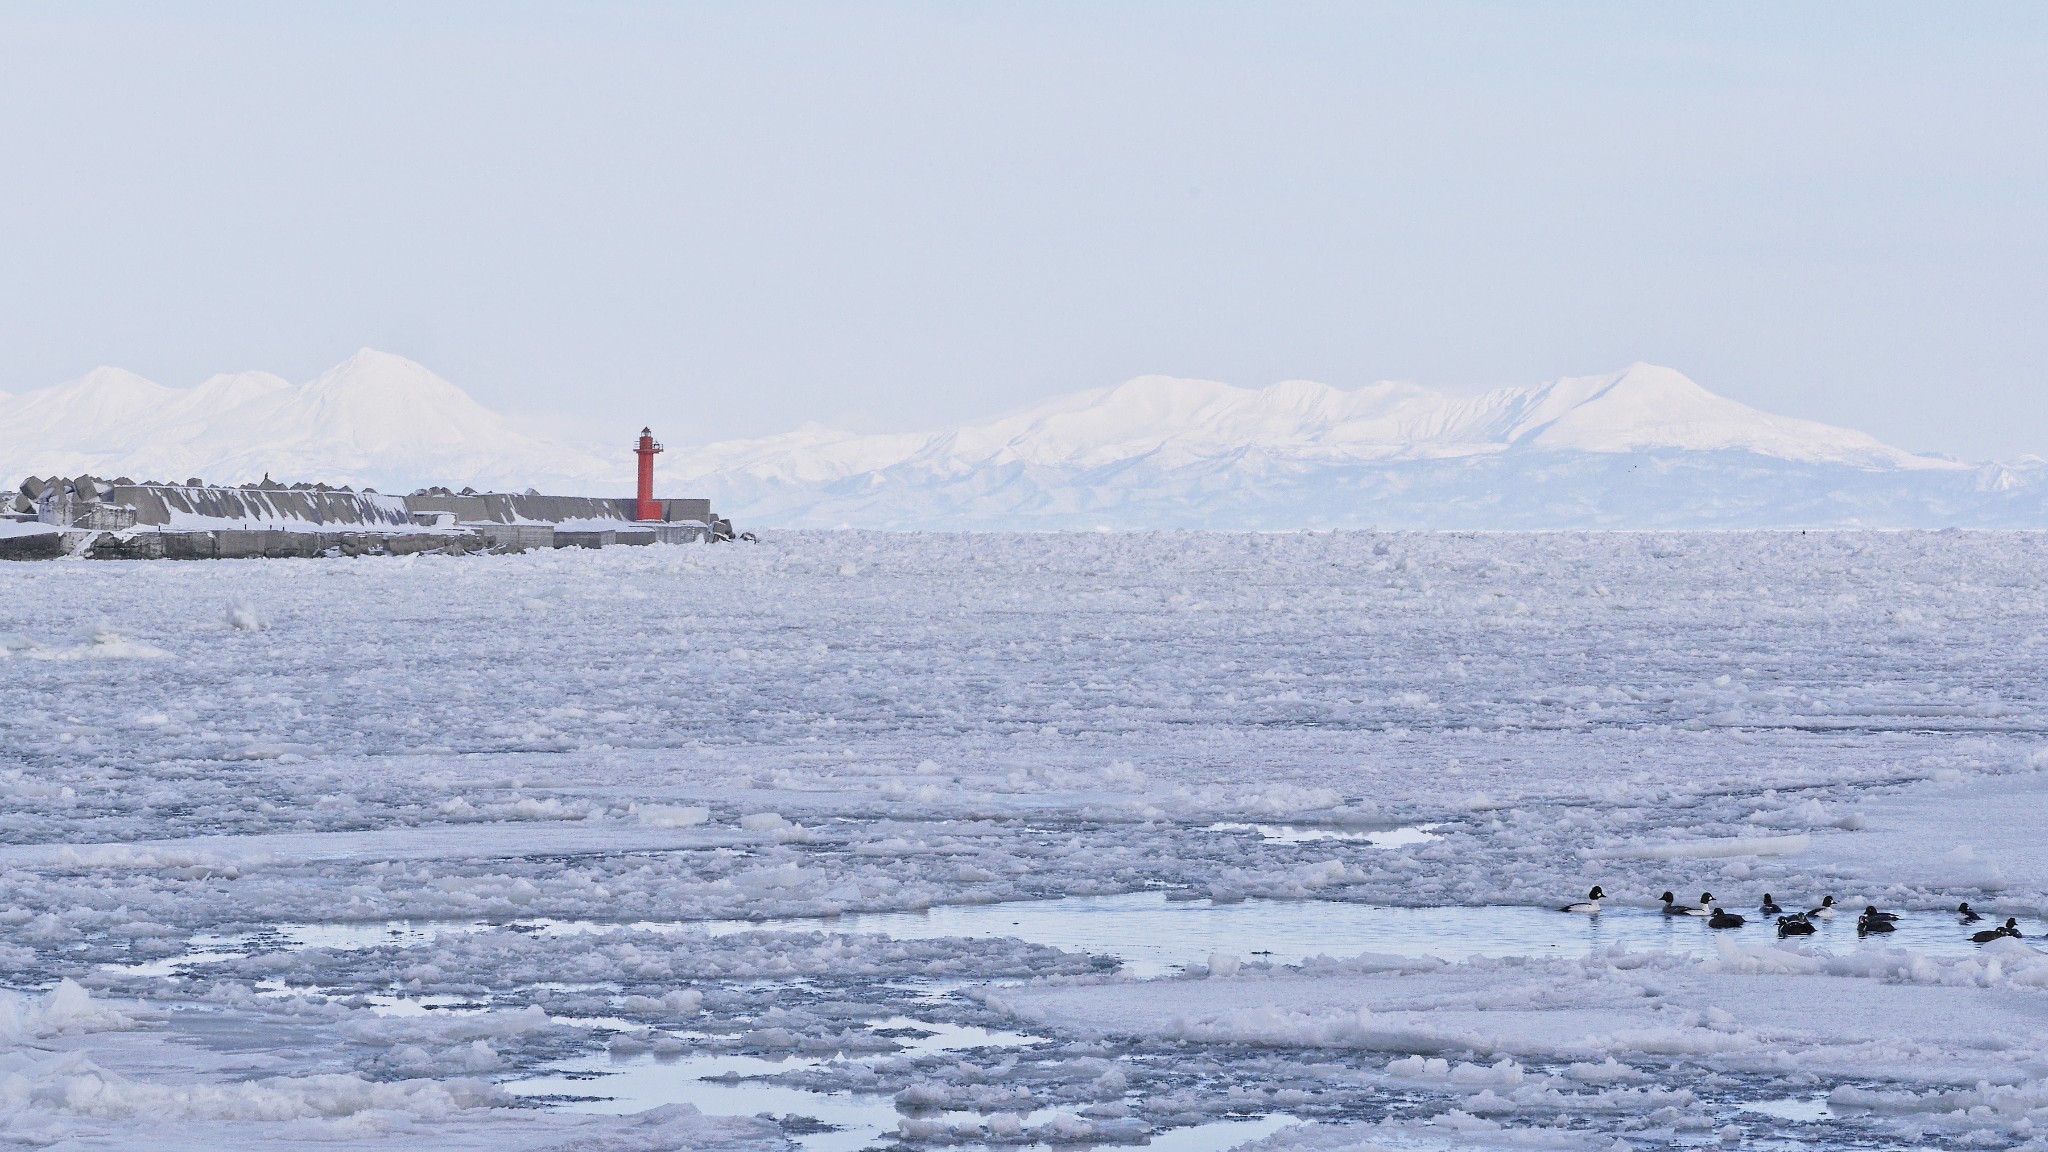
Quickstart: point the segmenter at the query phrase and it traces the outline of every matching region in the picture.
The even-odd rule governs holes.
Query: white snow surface
[[[2048,537],[2030,533],[1402,534],[796,534],[748,546],[668,546],[507,556],[0,564],[0,1136],[47,1147],[806,1149],[1136,1142],[1197,1152],[1261,1135],[1266,1148],[2043,1147],[2048,1115],[2048,893],[2038,813],[2048,789]],[[1180,970],[1138,979],[1109,958],[997,932],[876,934],[847,913],[975,912],[999,928],[1013,902],[1143,892],[1191,916],[1258,903],[1455,907],[1470,930],[1286,962],[1203,936]],[[1791,906],[1880,904],[1907,916],[1897,942],[1850,931],[1782,943],[1755,909],[1765,891]],[[1640,917],[1685,947],[1591,945],[1587,917],[1549,911],[1601,883],[1610,915]],[[1652,912],[1662,889],[1713,893],[1752,922],[1730,933]],[[1952,911],[1962,899],[2026,935],[1977,947]],[[1555,916],[1555,941],[1526,945],[1528,916]],[[1475,950],[1504,904],[1522,926]],[[802,1116],[869,1117],[823,1133]]]
[[[1772,527],[2048,527],[2048,461],[1974,465],[1904,451],[1850,429],[1770,414],[1710,392],[1673,369],[1639,362],[1616,372],[1459,397],[1400,382],[1343,390],[1303,380],[1252,388],[1155,375],[1068,395],[993,419],[909,433],[859,435],[814,424],[768,438],[674,447],[660,461],[663,490],[713,498],[720,510],[751,526],[994,529],[1387,527],[1488,529]],[[633,482],[626,427],[615,451],[525,433],[432,372],[403,358],[367,349],[298,387],[267,373],[226,374],[178,391],[105,366],[67,384],[0,399],[0,468],[13,475],[90,474],[171,481],[315,480],[403,491],[430,484],[616,496]]]

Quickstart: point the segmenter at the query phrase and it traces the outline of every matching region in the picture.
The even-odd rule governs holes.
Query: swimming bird
[[[1972,941],[1979,944],[1988,943],[2003,937],[2021,938],[2021,934],[2017,928],[2016,919],[2010,916],[2004,925],[1993,929],[1978,931],[1971,936]]]
[[[1703,892],[1700,898],[1700,903],[1698,907],[1692,910],[1687,914],[1699,917],[1710,917],[1715,911],[1715,900],[1710,892]]]
[[[1700,909],[1675,903],[1675,895],[1670,891],[1666,891],[1662,894],[1663,910],[1664,914],[1676,916],[1702,915],[1706,914]]]
[[[1713,910],[1707,926],[1713,929],[1728,929],[1741,927],[1745,922],[1744,917],[1717,907]]]
[[[1759,910],[1767,916],[1777,916],[1785,911],[1774,901],[1772,894],[1765,893]]]
[[[1823,898],[1821,905],[1806,912],[1807,918],[1833,919],[1836,913],[1833,895],[1828,895]]]
[[[1817,928],[1801,914],[1779,916],[1777,923],[1777,932],[1780,939],[1790,937],[1816,934]]]
[[[1887,923],[1895,923],[1901,918],[1900,914],[1880,911],[1873,905],[1867,907],[1863,916],[1875,921],[1881,921]]]
[[[1857,932],[1859,937],[1874,933],[1887,933],[1895,931],[1895,925],[1872,907],[1858,917]]]
[[[1561,910],[1565,912],[1576,913],[1597,914],[1600,910],[1600,902],[1604,897],[1604,892],[1601,886],[1595,885],[1589,892],[1585,900],[1564,906]]]
[[[1959,904],[1956,912],[1964,923],[1973,923],[1981,920],[1981,915],[1970,908],[1966,901]]]

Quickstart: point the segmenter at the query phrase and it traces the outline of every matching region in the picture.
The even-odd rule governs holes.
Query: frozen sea
[[[2014,533],[920,535],[773,533],[757,545],[626,548],[493,557],[0,564],[0,1139],[47,1148],[441,1148],[850,1152],[870,1148],[1150,1146],[1163,1152],[1517,1148],[2048,1148],[2048,535]],[[1757,908],[1766,893],[1799,910],[1832,896],[1848,913],[1784,942]],[[1730,931],[1658,910],[1664,890],[1747,915]],[[1859,939],[1853,912],[1872,903],[1902,915],[1895,933]],[[1597,883],[1609,893],[1597,917],[1557,911]],[[2022,938],[1969,941],[2010,915]]]

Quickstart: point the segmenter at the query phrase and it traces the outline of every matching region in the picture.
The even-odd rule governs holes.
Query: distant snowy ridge
[[[697,489],[751,522],[805,527],[968,528],[1337,528],[1463,529],[2048,526],[2048,467],[2035,457],[2008,465],[1977,466],[1901,451],[1861,432],[1771,414],[1713,394],[1672,369],[1639,363],[1611,374],[1456,398],[1410,384],[1385,383],[1348,391],[1302,380],[1252,390],[1209,381],[1151,377],[1067,396],[986,422],[916,434],[856,435],[812,424],[783,435],[687,450],[670,466]]]
[[[1308,381],[1287,381],[1262,389],[1159,376],[1142,377],[1117,386],[1076,393],[981,424],[922,434],[858,436],[812,424],[775,438],[715,444],[692,453],[693,475],[734,473],[768,481],[819,482],[906,466],[941,474],[1004,464],[1089,469],[1142,460],[1158,467],[1184,467],[1246,453],[1315,465],[1485,456],[1519,449],[1550,452],[1739,451],[1790,461],[1878,469],[1957,470],[1966,465],[1907,453],[1856,431],[1769,414],[1709,392],[1675,370],[1639,363],[1610,375],[1561,379],[1534,389],[1503,389],[1468,398],[1454,398],[1412,384],[1384,383],[1347,391]]]
[[[919,432],[863,436],[810,423],[780,436],[671,448],[658,465],[663,494],[705,496],[746,525],[915,529],[1272,528],[1365,527],[1443,529],[2048,526],[2048,460],[1975,465],[1902,451],[1857,431],[1767,413],[1712,393],[1670,368],[1638,363],[1614,373],[1457,398],[1402,382],[1345,390],[1300,380],[1255,389],[1158,375],[1072,394],[990,420]],[[631,485],[632,458],[523,431],[428,370],[403,358],[367,349],[302,386],[262,372],[216,376],[191,389],[170,389],[110,367],[60,386],[0,399],[0,467],[8,472],[222,482],[316,480],[401,491],[430,484],[618,496]]]
[[[268,474],[280,481],[311,480],[401,490],[435,482],[523,491],[531,485],[558,490],[615,489],[625,466],[581,448],[531,436],[424,367],[402,357],[365,349],[299,387],[262,371],[215,376],[190,389],[170,389],[118,368],[102,367],[66,384],[9,397],[0,394],[0,462],[14,483],[25,475],[91,475],[177,482],[193,476],[217,483],[242,483]]]

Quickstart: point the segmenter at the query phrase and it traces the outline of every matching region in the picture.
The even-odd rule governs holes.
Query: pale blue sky
[[[1759,407],[1861,427],[1905,447],[1977,457],[2048,451],[2048,7],[2033,4],[1109,4],[67,4],[0,4],[0,390],[20,392],[111,362],[181,386],[219,369],[266,368],[302,380],[366,343],[417,358],[495,406],[657,424],[672,442],[773,432],[811,418],[882,428],[928,426],[1155,371],[1259,384],[1300,376],[1346,386],[1392,377],[1452,388],[1524,383],[1653,359]]]

